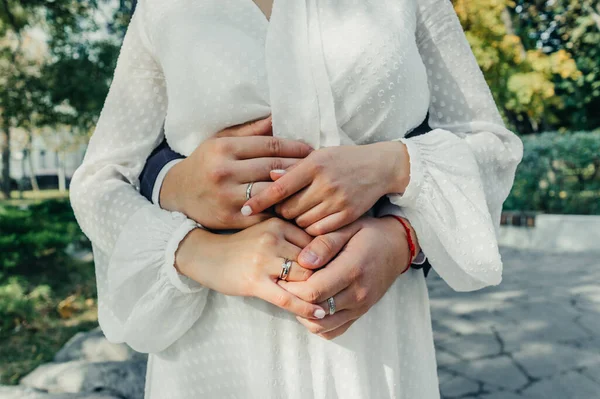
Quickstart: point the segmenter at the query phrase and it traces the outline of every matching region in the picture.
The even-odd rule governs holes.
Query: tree
[[[556,79],[557,94],[563,101],[564,107],[556,112],[555,126],[574,130],[592,130],[600,125],[600,115],[597,111],[600,107],[600,16],[600,3],[596,0],[581,0],[527,1],[519,0],[517,4],[518,17],[517,24],[521,37],[532,47],[540,48],[544,53],[549,54],[565,49],[571,53],[581,74],[578,79]]]
[[[581,75],[570,53],[564,49],[560,49],[550,54],[544,53],[540,48],[528,48],[513,25],[516,16],[515,4],[508,0],[456,0],[454,5],[469,42],[504,117],[511,126],[521,133],[529,133],[548,128],[547,120],[554,120],[553,116],[557,110],[564,107],[563,99],[556,95],[555,78],[577,80]]]
[[[106,96],[118,53],[119,41],[129,16],[130,2],[121,0],[116,9],[106,16],[107,4],[115,3],[108,0],[63,0],[58,2],[42,0],[0,0],[0,77],[0,122],[2,152],[2,194],[10,196],[10,130],[15,127],[40,127],[48,125],[72,125],[75,134],[88,133],[94,124]],[[47,35],[47,57],[40,62],[32,63],[24,50],[24,40],[28,29],[41,26]],[[105,37],[100,40],[92,38],[89,32],[106,31]],[[74,113],[61,113],[64,105],[73,109]]]

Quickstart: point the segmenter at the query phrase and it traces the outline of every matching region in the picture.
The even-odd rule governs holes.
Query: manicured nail
[[[319,260],[318,256],[313,252],[311,251],[306,251],[302,253],[301,257],[303,262],[309,264],[313,265],[317,265],[317,264]]]
[[[315,309],[314,316],[319,319],[323,319],[325,317],[326,313],[323,309],[320,308],[316,310]]]
[[[243,216],[250,216],[252,213],[252,209],[251,207],[246,205],[242,207],[241,212]]]
[[[274,169],[276,170],[271,170],[271,173],[280,174],[285,174],[286,172],[286,170],[280,169]]]

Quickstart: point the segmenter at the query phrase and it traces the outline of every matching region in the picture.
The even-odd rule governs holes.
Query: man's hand
[[[220,132],[210,139],[205,141],[187,158],[176,165],[167,173],[160,192],[160,203],[162,208],[183,213],[203,226],[212,229],[241,229],[251,226],[272,216],[267,213],[261,213],[248,218],[241,215],[239,210],[246,200],[246,190],[249,182],[256,182],[252,188],[252,195],[256,195],[272,184],[270,174],[272,170],[289,168],[309,154],[313,149],[305,143],[272,137],[271,117],[261,120],[231,127]]]
[[[311,303],[320,304],[324,309],[328,309],[327,299],[333,296],[336,304],[336,313],[321,320],[314,320],[298,317],[299,321],[312,332],[328,339],[332,339],[342,334],[360,317],[379,301],[396,279],[409,265],[410,257],[405,230],[399,222],[390,216],[379,219],[364,217],[340,230],[315,238],[311,244],[304,249],[299,257],[299,264],[306,268],[316,268],[325,267],[317,271],[304,282],[278,282],[281,286],[299,298]]]

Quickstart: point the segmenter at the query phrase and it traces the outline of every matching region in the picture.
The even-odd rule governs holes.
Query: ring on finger
[[[336,307],[334,298],[333,296],[327,299],[327,300],[329,307],[329,315],[331,315],[335,314],[336,310]]]
[[[251,198],[251,194],[253,186],[255,182],[249,182],[246,189],[246,201],[250,200]]]
[[[282,265],[282,269],[279,278],[282,280],[287,281],[291,268],[293,262],[290,260],[286,258],[285,257],[284,262]]]

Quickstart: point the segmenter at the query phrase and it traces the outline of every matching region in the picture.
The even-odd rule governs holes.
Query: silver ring
[[[293,262],[290,260],[286,258],[285,260],[284,258],[284,263],[282,264],[282,268],[279,279],[280,278],[282,280],[287,281],[287,278],[289,275],[290,270]]]
[[[334,298],[332,297],[331,297],[327,299],[327,300],[329,307],[329,315],[333,315],[336,311],[336,307]]]
[[[250,200],[251,198],[251,193],[253,186],[255,182],[249,182],[246,189],[246,201]]]

